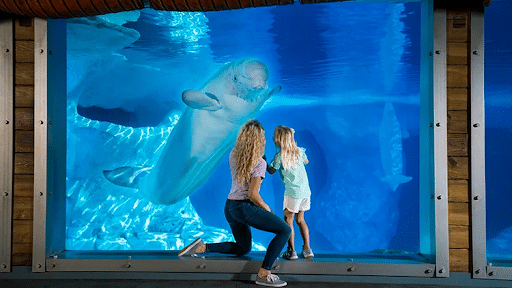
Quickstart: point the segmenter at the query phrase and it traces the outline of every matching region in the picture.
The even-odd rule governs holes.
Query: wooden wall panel
[[[460,272],[470,272],[470,228],[469,224],[470,214],[469,191],[469,143],[468,124],[469,74],[469,59],[468,48],[470,44],[468,35],[470,31],[469,22],[469,9],[447,9],[447,115],[448,125],[447,129],[448,175],[448,213],[450,260],[450,270]]]
[[[16,86],[15,89],[15,107],[24,108],[30,107],[34,107],[34,86]]]
[[[450,230],[449,233],[449,241],[450,245],[448,245],[452,248],[464,249],[468,249],[470,248],[469,239],[469,227],[464,225],[460,226],[452,225]]]
[[[469,185],[468,180],[465,179],[461,180],[453,179],[448,180],[449,202],[468,203],[470,198],[469,187]]]
[[[469,92],[468,88],[448,88],[447,91],[448,98],[447,101],[447,108],[449,111],[452,110],[467,110],[468,108],[468,98]]]
[[[12,248],[12,257],[11,262],[13,266],[32,266],[32,260],[33,215],[34,175],[34,80],[34,34],[33,19],[29,17],[16,17],[14,31],[15,37],[15,76],[14,99],[15,110],[14,115],[15,119],[14,144],[13,219]]]
[[[34,193],[34,175],[32,174],[25,175],[16,174],[14,177],[13,187],[15,197],[33,197]]]
[[[464,249],[450,248],[449,256],[450,258],[450,271],[467,272],[471,271],[470,270],[470,250],[468,249]]]

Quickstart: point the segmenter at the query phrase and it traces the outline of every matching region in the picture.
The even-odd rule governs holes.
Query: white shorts
[[[300,199],[296,199],[285,195],[284,198],[283,206],[283,210],[288,209],[290,212],[297,213],[300,211],[305,211],[310,210],[310,197],[308,197]]]

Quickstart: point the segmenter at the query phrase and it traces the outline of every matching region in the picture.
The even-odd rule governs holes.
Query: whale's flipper
[[[115,184],[119,186],[131,188],[138,189],[138,184],[141,178],[148,174],[151,171],[152,167],[135,167],[126,166],[118,168],[112,170],[104,170],[103,173],[106,179]]]
[[[396,191],[397,187],[401,184],[409,182],[411,179],[412,181],[412,177],[403,175],[401,174],[396,174],[392,175],[385,175],[387,176],[381,178],[382,181],[386,182],[393,191]]]
[[[267,99],[274,95],[279,93],[281,91],[282,87],[280,85],[276,85],[268,94]]]
[[[194,109],[198,109],[212,111],[216,111],[222,107],[219,102],[216,96],[210,93],[204,93],[199,91],[193,90],[185,90],[182,94],[182,99],[185,104],[190,107]]]

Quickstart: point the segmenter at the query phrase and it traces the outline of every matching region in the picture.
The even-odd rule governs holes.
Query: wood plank
[[[15,93],[15,107],[34,107],[34,86],[15,86]]]
[[[13,244],[12,247],[12,252],[11,265],[14,266],[31,266],[32,264],[32,256],[33,246],[30,242],[30,244],[21,244],[17,243],[19,244]]]
[[[448,157],[448,179],[469,179],[469,161],[468,157],[450,157],[452,156]]]
[[[468,156],[468,134],[457,134],[449,133],[447,136],[447,152],[448,156]]]
[[[17,16],[15,22],[14,28],[15,34],[14,32],[15,40],[34,40],[34,31],[33,18],[29,17]]]
[[[31,244],[33,241],[33,220],[13,220],[13,231],[12,238],[13,244]]]
[[[15,108],[14,114],[15,120],[15,130],[19,130],[32,131],[34,130],[34,109],[32,108]]]
[[[451,225],[465,226],[469,226],[469,203],[459,203],[449,202],[448,205],[448,224]]]
[[[455,249],[449,249],[450,265],[450,271],[455,272],[471,272],[470,269],[470,253],[469,249],[457,249],[453,248]]]
[[[29,85],[33,86],[34,84],[34,63],[16,63],[15,66],[15,85]]]
[[[448,180],[448,192],[449,202],[453,202],[468,203],[470,199],[469,189],[469,185],[468,180]]]
[[[447,114],[447,130],[448,134],[467,134],[468,132],[468,115],[467,111],[462,111],[459,110],[455,111],[448,111]]]
[[[464,65],[468,64],[468,43],[463,42],[461,43],[457,42],[455,43],[447,43],[447,64],[455,64]]]
[[[468,110],[468,102],[469,92],[468,88],[448,88],[447,91],[447,110]]]
[[[34,195],[34,175],[21,175],[15,174],[13,183],[14,197],[33,197]]]
[[[449,228],[449,247],[452,248],[463,248],[468,249],[470,248],[469,239],[469,226],[450,225]]]
[[[451,9],[447,9],[446,14],[448,20],[459,19],[469,19],[470,12],[468,8],[458,8],[460,9],[454,8],[456,9],[452,8]]]
[[[34,41],[32,40],[16,40],[15,43],[15,62],[20,63],[34,63]]]
[[[469,83],[468,76],[468,65],[447,65],[447,87],[450,88],[467,88]]]
[[[34,201],[33,197],[14,197],[13,200],[13,219],[16,220],[32,220],[33,218]]]
[[[14,137],[15,135],[15,141],[14,145],[15,149],[15,152],[34,152],[34,131],[15,130]]]
[[[448,19],[446,25],[447,23],[447,42],[453,43],[454,42],[465,42],[469,41],[468,32],[469,31],[468,26],[468,20],[466,19]]]
[[[34,153],[15,153],[14,158],[14,173],[17,174],[34,174]]]

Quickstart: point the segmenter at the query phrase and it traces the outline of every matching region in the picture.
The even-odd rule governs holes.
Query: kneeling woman
[[[199,238],[179,252],[178,256],[183,256],[209,252],[232,254],[240,256],[250,252],[252,244],[250,227],[276,234],[268,246],[262,265],[258,273],[256,284],[274,287],[284,287],[287,283],[279,279],[277,275],[271,274],[271,268],[290,236],[291,230],[288,224],[272,212],[269,206],[264,202],[259,193],[262,180],[265,176],[267,165],[266,161],[262,158],[265,150],[265,139],[263,125],[253,118],[244,124],[238,134],[234,149],[230,153],[229,161],[232,178],[232,186],[224,210],[225,216],[230,226],[236,242],[228,242],[205,244]]]

